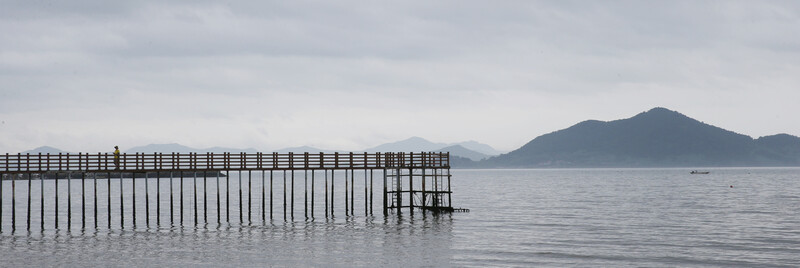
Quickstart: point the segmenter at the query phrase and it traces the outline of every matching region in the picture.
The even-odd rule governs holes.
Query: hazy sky
[[[328,149],[357,150],[418,135],[435,142],[480,141],[501,150],[513,150],[536,137],[588,119],[609,120],[626,118],[660,105],[699,120],[753,137],[783,133],[800,134],[800,1],[274,1],[72,1],[0,1],[0,152],[14,153],[46,145],[70,151],[109,151],[118,143],[122,149],[153,143],[178,143],[199,148],[218,146],[269,150],[305,145]]]

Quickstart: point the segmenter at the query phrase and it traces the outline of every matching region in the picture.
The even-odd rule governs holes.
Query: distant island
[[[606,122],[594,120],[583,121],[571,127],[537,137],[517,150],[481,161],[468,161],[468,159],[455,159],[452,165],[456,167],[491,168],[550,168],[573,167],[682,167],[715,166],[725,167],[734,166],[800,166],[800,137],[784,134],[780,134],[754,139],[750,137],[697,121],[682,114],[665,108],[655,108],[630,118]]]

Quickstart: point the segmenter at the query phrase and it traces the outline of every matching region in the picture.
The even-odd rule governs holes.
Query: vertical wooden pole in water
[[[170,214],[170,225],[174,225],[174,206],[173,179],[173,173],[171,170],[169,173],[169,180],[170,204],[170,210],[169,208]],[[174,162],[174,157],[173,160]]]
[[[398,216],[401,212],[402,202],[402,182],[401,169],[397,167],[396,172],[396,184],[393,189],[394,193],[394,197],[395,196],[397,200],[397,204],[395,204],[397,207],[397,212]]]
[[[44,187],[44,180],[46,177],[47,173],[45,173],[40,175],[40,207],[41,205],[40,212],[40,220],[41,218],[40,226],[40,230],[44,230],[45,223],[44,212],[45,208]],[[47,171],[50,171],[50,155],[48,152],[46,156],[47,166]],[[0,185],[3,185],[2,184],[2,177],[0,177]],[[0,186],[0,193],[2,193],[2,187]],[[2,202],[0,200],[0,206],[2,206]],[[1,209],[0,211],[0,215],[2,215]]]
[[[156,222],[156,226],[160,226],[160,214],[161,216],[160,209],[160,178],[161,180],[160,172],[156,172]],[[161,163],[161,161],[158,162]],[[161,169],[161,167],[158,168]]]
[[[410,215],[414,216],[413,215],[414,213],[414,200],[413,193],[414,195],[413,186],[413,169],[409,167],[409,201],[408,199],[409,205],[409,209]],[[412,154],[412,160],[413,158],[413,152]]]
[[[205,169],[203,172],[203,209],[204,223],[208,224],[208,215],[207,210],[208,212],[207,199],[207,172]]]
[[[213,168],[213,162],[210,166],[207,161],[212,161],[210,153],[206,153],[206,168],[203,172],[203,203],[204,207],[203,211],[204,217],[204,223],[208,225],[207,210],[208,212],[207,205],[207,173],[209,169]]]
[[[31,211],[31,196],[32,174],[28,172],[28,180],[27,199],[27,227],[26,227],[28,231],[30,231]]]
[[[108,172],[107,175],[107,217],[108,224],[107,226],[109,230],[111,227],[112,222],[111,207],[112,209],[111,202],[111,172]]]
[[[324,190],[325,196],[324,202],[325,208],[325,217],[327,218],[329,217],[328,210],[328,175],[327,170],[323,169],[324,174],[325,188],[325,192]]]
[[[315,170],[312,170],[311,177],[311,218],[314,218],[314,208],[315,204],[314,200],[315,200],[314,196],[315,192],[314,190],[315,184]]]
[[[195,226],[199,225],[198,224],[198,210],[197,189],[197,178],[196,171],[194,171],[193,174],[193,203],[194,221],[193,221]]]
[[[369,215],[368,204],[368,187],[367,170],[365,170],[364,177],[364,202],[365,216],[368,215]]]
[[[248,224],[251,224],[252,222],[251,214],[252,210],[252,201],[251,203],[252,197],[252,170],[248,170]]]
[[[40,225],[41,230],[44,230],[45,220],[44,216],[45,214],[44,212],[45,208],[44,187],[44,181],[46,174],[46,173],[40,175],[40,204],[41,206],[40,211],[41,227]],[[49,153],[48,155],[48,166],[49,164]],[[2,187],[0,187],[0,194],[2,191]],[[2,206],[2,202],[0,202],[0,206]],[[2,215],[1,209],[0,211],[0,215]],[[0,180],[0,184],[2,183]]]
[[[59,213],[58,192],[58,184],[59,176],[58,178],[59,173],[57,172],[56,171],[55,176],[54,185],[55,183],[54,192],[55,193],[54,200],[55,208],[54,217],[54,225],[55,229],[58,229],[59,225]],[[13,178],[14,178],[12,173],[12,184],[13,182]]]
[[[86,221],[86,214],[85,193],[85,178],[87,174],[88,173],[82,173],[81,180],[81,193],[82,219],[82,229],[85,229]]]
[[[226,173],[227,174],[226,179],[226,223],[230,223],[230,194],[229,190],[230,186],[230,170],[227,170]]]
[[[120,193],[120,227],[124,229],[124,198],[123,179],[123,171],[119,173]]]
[[[149,222],[150,222],[149,210],[150,205],[149,204],[149,192],[148,183],[149,177],[147,172],[144,173],[145,177],[144,179],[145,187],[145,208],[146,216],[145,214],[146,227],[149,228],[150,226]]]
[[[450,171],[448,167],[447,172],[447,177],[446,175],[447,181],[447,186],[448,198],[448,202],[447,206],[452,207],[451,197],[452,195],[450,185],[450,180],[451,176],[450,175]],[[448,154],[448,160],[449,158],[449,152]]]
[[[137,221],[136,220],[136,194],[135,196],[136,190],[136,179],[137,173],[133,172],[132,172],[131,176],[132,184],[132,188],[131,186],[132,192],[132,225],[135,230]],[[136,160],[135,168],[139,169],[139,153],[136,153],[136,155],[135,162]]]
[[[308,218],[308,165],[308,152],[304,153],[304,163],[303,167],[304,173],[304,214],[306,221]]]
[[[238,180],[239,200],[239,223],[242,224],[243,222],[243,207],[242,203],[243,199],[242,190],[242,173],[240,169],[238,177],[240,179]]]
[[[373,200],[374,190],[373,185],[374,181],[373,177],[374,171],[373,169],[370,169],[370,193],[369,201],[370,205],[369,214],[372,215],[373,215]]]
[[[17,229],[16,228],[16,200],[15,196],[16,191],[15,188],[16,174],[12,174],[12,232]]]
[[[94,216],[94,228],[97,229],[98,227],[98,208],[97,187],[97,173],[93,173],[93,192]]]
[[[286,221],[286,170],[284,170],[283,173],[283,221]]]
[[[266,199],[265,201],[266,196],[265,191],[266,193],[265,181],[266,183],[265,176],[265,172],[266,171],[262,170],[262,178],[261,187],[262,185],[261,205],[262,223],[266,222],[266,211],[265,213],[266,205]]]
[[[422,177],[421,185],[422,189],[421,190],[421,195],[422,202],[421,206],[424,208],[426,205],[426,177],[426,172],[425,168],[423,168],[421,169],[422,175],[421,179]]]
[[[71,217],[72,213],[71,212],[72,208],[71,203],[71,172],[67,173],[67,189],[68,199],[67,218],[68,220],[67,229],[71,229]]]
[[[180,187],[179,210],[180,215],[179,219],[179,223],[182,227],[183,226],[184,212],[183,206],[184,202],[184,191],[183,193],[184,187],[183,183],[184,181],[184,172],[180,170],[179,174],[179,178],[180,180],[179,185]]]
[[[291,198],[290,200],[291,204],[290,208],[291,218],[293,221],[294,217],[294,195],[295,191],[294,190],[295,173],[293,168],[291,171]]]
[[[304,210],[305,218],[308,219],[308,173],[307,166],[306,164],[306,169],[304,169]],[[307,158],[307,152],[306,154],[306,160]]]
[[[330,203],[330,212],[332,219],[334,216],[334,208],[335,200],[334,196],[335,190],[334,186],[335,184],[335,169],[332,169],[331,172],[331,184]],[[337,159],[337,166],[338,164],[338,157]]]
[[[271,168],[270,173],[270,200],[269,204],[270,204],[269,208],[270,214],[269,212],[270,218],[271,221],[273,218],[273,171]]]
[[[348,175],[348,171],[346,168],[344,171],[345,176],[344,180],[345,184],[344,190],[345,190],[345,215],[348,216],[349,216],[350,207],[349,200],[349,188]]]
[[[351,180],[350,185],[351,188],[350,189],[351,194],[350,195],[350,214],[351,216],[355,216],[354,213],[354,194],[355,196],[354,186],[355,182],[354,177],[355,179],[354,169],[352,169],[350,170],[351,174],[350,179]]]
[[[219,171],[215,171],[216,175],[216,189],[217,209],[217,220],[218,226],[221,225],[221,216],[222,212],[221,209],[220,190],[220,186],[219,179],[220,181]]]

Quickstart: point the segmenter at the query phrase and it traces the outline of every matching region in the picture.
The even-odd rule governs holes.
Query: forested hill
[[[800,166],[800,138],[785,134],[764,137],[756,139],[701,122],[674,111],[663,108],[655,108],[630,118],[606,122],[594,120],[585,121],[568,128],[537,137],[517,150],[475,164],[480,167],[645,167],[690,166]]]

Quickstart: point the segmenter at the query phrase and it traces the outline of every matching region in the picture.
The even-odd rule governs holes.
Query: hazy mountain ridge
[[[443,148],[433,151],[442,152],[449,152],[453,156],[457,156],[469,159],[473,161],[479,161],[487,158],[490,156],[485,154],[468,149],[460,145],[454,145]]]
[[[21,152],[23,154],[36,154],[40,153],[45,154],[49,153],[52,154],[65,153],[69,153],[66,151],[60,150],[60,149],[48,146],[42,146],[34,149]]]
[[[190,147],[176,143],[171,143],[169,144],[151,144],[143,146],[139,146],[133,147],[129,149],[121,148],[123,152],[128,153],[152,153],[154,152],[169,153],[173,152],[178,153],[188,153],[192,152],[205,153],[205,152],[220,153],[226,152],[237,153],[243,152],[248,153],[255,153],[259,151],[253,148],[241,149],[233,148],[217,147],[213,147],[205,149],[198,149]]]
[[[451,163],[453,167],[500,168],[561,167],[660,167],[701,166],[800,166],[800,137],[786,134],[779,134],[761,137],[757,139],[695,120],[680,113],[663,108],[654,108],[629,118],[610,121],[587,120],[567,128],[539,136],[512,152],[493,157],[485,151],[494,151],[490,146],[472,141],[457,143],[434,143],[419,137],[384,144],[357,152],[423,152],[438,151],[451,153]],[[182,153],[195,152],[240,152],[253,153],[258,151],[252,148],[242,149],[215,147],[203,150],[173,143],[169,144],[157,144],[135,147],[123,151],[127,153],[178,152]],[[346,152],[339,150],[326,150],[305,146],[275,150],[275,152],[312,152]],[[45,146],[22,153],[51,153],[66,152],[56,148]]]
[[[451,156],[457,156],[465,158],[462,162],[477,161],[487,158],[489,155],[468,149],[458,143],[449,144],[443,143],[434,143],[419,137],[413,137],[408,139],[396,142],[384,144],[373,148],[354,152],[430,152],[434,151],[443,152],[451,152]],[[231,153],[255,153],[260,151],[253,148],[241,149],[235,148],[215,147],[204,149],[198,149],[176,143],[169,143],[167,144],[152,144],[141,146],[136,146],[128,149],[124,148],[120,148],[123,153],[152,153],[156,152],[165,153],[203,153],[207,152],[218,153],[230,152]],[[301,153],[305,152],[316,153],[320,152],[329,153],[336,153],[334,152],[346,153],[351,151],[337,150],[329,150],[306,146],[291,147],[270,151],[261,151],[264,152],[270,152],[286,153],[290,152]],[[52,147],[44,146],[36,149],[27,151],[22,153],[51,153],[66,152]],[[473,141],[463,142],[473,147],[482,148],[489,151],[496,151],[490,146]],[[114,148],[110,148],[107,152],[111,152]]]
[[[444,151],[443,148],[454,146],[459,146],[465,150],[458,148],[458,149],[467,153],[472,154],[476,153],[489,156],[495,155],[499,155],[501,152],[486,144],[484,144],[474,141],[469,141],[454,143],[438,143],[432,142],[420,137],[412,137],[404,140],[384,144],[363,150],[367,152],[417,152]],[[469,152],[463,151],[468,150]]]
[[[594,120],[583,121],[571,127],[537,137],[517,150],[477,163],[482,167],[630,167],[675,166],[792,166],[800,165],[800,138],[785,134],[763,137],[757,140],[750,137],[701,122],[674,111],[663,108],[655,108],[630,118],[605,122]]]

